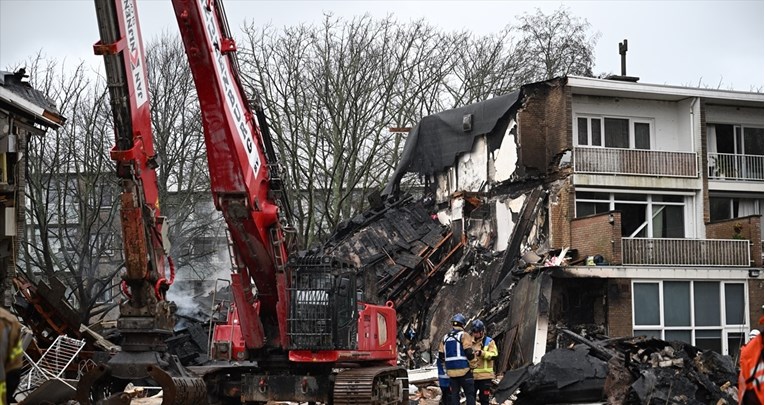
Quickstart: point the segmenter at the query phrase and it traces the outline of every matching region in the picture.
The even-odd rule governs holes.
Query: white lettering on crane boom
[[[255,146],[251,127],[248,125],[245,113],[245,107],[238,88],[230,72],[227,59],[220,51],[221,43],[220,32],[214,12],[214,6],[208,10],[205,4],[209,0],[198,0],[199,9],[203,11],[207,39],[214,53],[214,64],[222,85],[223,85],[223,95],[226,101],[225,105],[230,115],[235,121],[235,130],[239,136],[248,158],[250,166],[253,170],[253,178],[257,173],[261,164],[261,160],[258,151]]]
[[[127,43],[128,47],[127,51],[127,55],[122,54],[128,59],[130,67],[130,72],[127,72],[131,77],[133,85],[136,108],[139,108],[148,100],[147,85],[143,62],[143,51],[140,46],[138,25],[136,13],[135,0],[123,0],[123,8]]]

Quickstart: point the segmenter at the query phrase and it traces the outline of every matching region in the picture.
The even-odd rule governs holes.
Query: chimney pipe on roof
[[[628,42],[626,38],[622,43],[619,43],[619,52],[621,56],[621,76],[626,76],[626,53],[628,49]]]
[[[619,42],[619,52],[621,56],[621,75],[612,75],[605,78],[608,80],[613,80],[631,82],[637,82],[639,79],[639,77],[627,76],[626,69],[626,54],[628,50],[628,40],[624,38],[623,42]]]

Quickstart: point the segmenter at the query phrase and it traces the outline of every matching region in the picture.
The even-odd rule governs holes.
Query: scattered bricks
[[[657,367],[663,361],[662,356],[658,353],[651,353],[650,356],[650,363],[653,367]]]
[[[669,367],[673,365],[673,361],[671,360],[663,360],[658,363],[659,365],[659,367]]]

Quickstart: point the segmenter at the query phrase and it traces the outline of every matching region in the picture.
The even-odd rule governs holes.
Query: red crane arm
[[[115,145],[110,152],[117,165],[117,174],[120,178],[123,190],[121,196],[121,210],[123,238],[126,266],[125,280],[129,283],[133,281],[146,280],[153,285],[165,277],[165,258],[167,253],[163,235],[164,218],[160,215],[153,134],[151,126],[150,107],[146,61],[136,10],[135,0],[97,0],[96,4],[101,40],[94,45],[94,53],[104,56],[105,65],[115,126]],[[157,288],[157,298],[163,300]]]
[[[221,210],[226,220],[237,257],[237,270],[232,276],[233,294],[245,343],[248,348],[262,348],[268,341],[286,347],[286,279],[284,265],[286,254],[280,221],[280,211],[271,186],[270,169],[275,162],[269,160],[264,150],[264,140],[245,95],[238,71],[235,42],[231,37],[222,6],[215,0],[172,0],[198,94],[201,110],[213,196],[217,209]],[[257,289],[257,300],[253,294],[251,279]]]

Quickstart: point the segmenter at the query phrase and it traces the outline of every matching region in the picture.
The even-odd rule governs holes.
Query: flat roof
[[[677,101],[687,98],[704,98],[710,100],[718,100],[721,104],[762,108],[765,98],[762,93],[726,90],[698,88],[653,84],[629,82],[614,80],[591,78],[575,76],[567,76],[567,85],[573,89],[573,94],[604,96],[616,96],[671,101]]]

